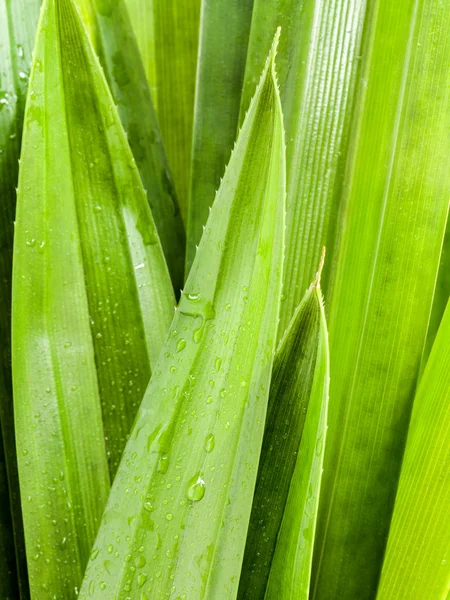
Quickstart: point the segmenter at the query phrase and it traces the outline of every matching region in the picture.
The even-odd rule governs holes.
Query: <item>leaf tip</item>
[[[322,248],[321,255],[318,268],[315,279],[314,280],[311,285],[311,289],[315,289],[313,288],[319,289],[320,287],[321,277],[324,264],[326,255],[326,248],[324,245]]]

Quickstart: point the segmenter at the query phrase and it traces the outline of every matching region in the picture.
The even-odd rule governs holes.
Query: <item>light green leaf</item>
[[[11,290],[13,234],[20,147],[22,132],[22,125],[31,59],[32,48],[39,14],[40,0],[0,0],[0,200],[0,338],[2,342],[2,350],[0,358],[0,419],[8,478],[15,538],[20,589],[23,598],[27,595],[27,578],[19,486],[15,445],[11,371]],[[7,519],[8,503],[1,501],[3,521]],[[7,586],[7,576],[3,575],[1,584]],[[11,552],[8,561],[15,555]],[[7,597],[5,591],[0,597]],[[5,538],[2,543],[8,544]]]
[[[314,277],[317,259],[323,246],[327,246],[329,258],[322,277],[322,285],[327,297],[329,273],[333,264],[337,216],[341,198],[346,161],[349,150],[349,133],[354,104],[354,91],[360,68],[361,41],[367,2],[348,0],[318,0],[314,1],[282,0],[255,0],[254,5],[241,108],[241,121],[246,110],[266,55],[271,33],[276,26],[282,26],[279,55],[279,79],[286,130],[287,154],[287,221],[285,269],[283,287],[284,299],[282,304],[279,337],[284,333],[307,288]]]
[[[323,347],[323,336],[326,342],[326,330],[318,275],[317,279],[307,292],[296,312],[275,356],[263,442],[239,589],[239,599],[264,600],[270,572],[270,584],[267,597],[290,598],[289,581],[295,583],[296,563],[296,551],[291,550],[290,544],[297,548],[297,538],[307,537],[302,519],[307,520],[313,533],[316,510],[312,510],[317,500],[323,461],[319,458],[318,479],[311,472],[317,439],[320,435],[320,458],[323,454],[325,421],[320,433],[318,420],[322,410],[325,420],[329,374],[327,347]],[[309,584],[313,537],[302,546],[301,561],[306,568],[305,583]],[[305,502],[310,483],[310,476],[314,477],[314,493],[309,495],[309,503]],[[299,586],[296,582],[295,589],[300,594]],[[282,521],[290,525],[282,527]],[[314,415],[308,417],[310,409]]]
[[[72,0],[45,0],[35,52],[25,118],[16,225],[13,284],[13,371],[16,431],[28,561],[32,593],[38,600],[72,598],[80,582],[109,488],[107,450],[111,474],[114,473],[133,420],[173,314],[173,294],[167,269],[140,178],[105,80]]]
[[[284,137],[280,102],[274,74],[274,47],[219,190],[165,346],[145,396],[113,486],[92,557],[87,569],[80,597],[102,599],[129,597],[155,598],[173,597],[233,599],[236,595],[262,439],[279,310],[284,236],[285,180]]]
[[[185,233],[165,155],[156,116],[147,82],[146,76],[124,0],[76,0],[91,31],[91,35],[113,95],[144,185],[175,289],[178,293],[184,282]]]
[[[413,411],[389,536],[377,600],[445,600],[450,590],[450,374],[450,302],[445,313],[414,401]]]
[[[193,137],[190,191],[188,212],[186,272],[188,274],[195,256],[196,249],[202,234],[202,228],[206,223],[211,205],[230,155],[236,136],[250,25],[252,12],[253,0],[203,0],[202,8]],[[274,25],[267,37],[269,43],[277,25]],[[264,58],[259,67],[258,77],[264,63]]]
[[[127,5],[143,60],[159,122],[161,132],[175,186],[178,200],[183,218],[187,220],[187,211],[193,120],[199,25],[201,0],[125,0]]]
[[[351,144],[353,149],[344,187],[340,250],[337,260],[328,321],[330,334],[331,376],[329,425],[319,519],[313,600],[366,600],[374,597],[381,568],[431,306],[450,194],[450,171],[447,164],[450,151],[450,82],[447,65],[450,61],[450,5],[439,0],[405,0],[401,2],[376,2],[366,29],[365,53]]]

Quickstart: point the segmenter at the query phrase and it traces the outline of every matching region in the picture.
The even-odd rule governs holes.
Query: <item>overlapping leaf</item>
[[[184,281],[185,232],[166,158],[145,72],[125,4],[124,0],[77,0],[89,29],[113,95],[144,185],[175,289],[178,294]]]
[[[26,594],[27,581],[20,499],[14,436],[10,343],[11,339],[11,287],[12,265],[13,227],[15,211],[20,146],[22,133],[22,125],[31,59],[31,54],[39,12],[40,0],[0,0],[0,200],[0,337],[2,341],[2,349],[0,357],[0,417],[14,526],[20,588],[22,594]],[[4,511],[3,520],[7,520],[9,502],[1,502]],[[2,585],[7,586],[8,576],[2,571]],[[8,562],[13,559],[14,551],[8,550]],[[2,542],[7,546],[6,531]],[[6,486],[3,493],[9,493]]]
[[[127,5],[143,60],[158,117],[161,132],[182,214],[186,221],[187,215],[191,148],[193,121],[198,38],[201,0],[125,0]]]
[[[279,310],[284,236],[285,181],[284,138],[280,103],[274,73],[274,47],[217,196],[165,346],[143,401],[116,477],[80,595],[84,599],[94,596],[98,598],[133,597],[149,598],[178,597],[232,599],[236,594],[262,439]]]
[[[167,269],[140,178],[105,80],[72,0],[46,0],[42,12],[25,117],[14,252],[13,303],[13,368],[16,431],[28,561],[32,593],[34,598],[72,598],[78,588],[109,488],[107,457],[113,474],[173,314],[173,294]]]
[[[450,194],[450,172],[447,165],[450,148],[450,82],[446,65],[450,60],[450,5],[436,0],[406,0],[400,3],[376,2],[367,29],[367,46],[362,70],[355,126],[352,136],[353,155],[347,172],[341,227],[342,233],[329,314],[330,348],[332,358],[329,423],[318,531],[313,600],[362,600],[374,597],[380,572],[431,306]]]
[[[413,411],[388,542],[377,600],[441,600],[446,598],[450,590],[450,390],[450,303],[445,313],[414,402]]]
[[[321,476],[326,424],[329,370],[327,335],[318,275],[317,279],[308,291],[296,312],[275,356],[265,431],[239,589],[239,598],[253,600],[268,598],[308,598],[313,543]]]
[[[236,137],[241,96],[252,10],[253,0],[205,0],[202,5],[194,126],[192,148],[192,158],[188,216],[186,271],[188,275],[210,208],[230,155]],[[268,34],[269,41],[277,25],[277,23]],[[264,62],[261,62],[258,77]]]
[[[303,2],[296,0],[255,0],[254,5],[241,109],[241,119],[247,108],[266,54],[272,29],[281,24],[282,29],[279,57],[279,77],[283,110],[286,128],[287,156],[287,211],[286,252],[282,308],[279,335],[283,334],[315,273],[317,257],[323,245],[328,248],[329,259],[322,277],[325,294],[328,286],[329,268],[333,264],[337,216],[341,197],[346,160],[349,149],[348,138],[354,102],[354,90],[360,68],[361,43],[367,2],[348,0],[322,0]]]

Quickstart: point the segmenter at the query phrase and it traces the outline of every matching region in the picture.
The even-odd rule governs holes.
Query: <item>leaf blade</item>
[[[199,24],[201,0],[126,0],[131,20],[133,24],[144,64],[158,118],[163,141],[166,151],[182,216],[186,222],[189,190],[189,175],[193,121]]]
[[[3,345],[0,368],[0,418],[8,481],[9,489],[20,591],[23,598],[28,596],[25,550],[15,444],[11,370],[11,291],[13,235],[20,148],[22,133],[22,125],[31,59],[32,47],[39,14],[40,0],[1,0],[0,6],[0,81],[0,199],[0,303],[2,308],[0,314],[0,335]]]
[[[449,179],[446,164],[449,148],[445,133],[450,116],[448,83],[441,65],[446,62],[450,50],[444,34],[450,13],[433,1],[412,1],[396,5],[376,4],[367,29],[368,41],[353,136],[354,154],[348,168],[341,224],[343,231],[337,263],[329,317],[332,364],[331,383],[330,422],[318,532],[319,539],[315,567],[315,600],[327,598],[371,598],[376,590],[424,342],[448,208]],[[396,101],[385,103],[385,86]]]
[[[328,338],[323,301],[320,290],[316,288],[315,292],[320,306],[320,322],[317,358],[307,415],[298,456],[293,474],[282,522],[278,537],[266,593],[265,600],[280,598],[295,600],[307,600],[309,596],[314,542],[322,476],[324,452],[326,440],[329,384],[329,359]]]
[[[188,274],[195,256],[196,248],[201,238],[202,229],[208,218],[209,211],[236,138],[239,110],[253,3],[253,0],[223,0],[219,2],[203,2],[200,26],[200,37],[194,117],[187,231],[186,274]],[[268,40],[272,35],[276,24],[269,33]]]
[[[25,119],[14,254],[13,296],[13,366],[17,441],[21,491],[28,500],[23,506],[31,591],[40,598],[72,597],[78,589],[109,489],[109,471],[113,474],[150,373],[151,361],[157,356],[173,313],[173,292],[161,248],[142,185],[111,96],[73,0],[46,0],[42,9]],[[54,568],[43,568],[39,561],[55,560]]]
[[[361,64],[359,60],[367,1],[353,2],[349,0],[337,0],[301,3],[296,0],[255,0],[251,28],[241,107],[241,120],[246,110],[264,59],[272,28],[282,26],[279,56],[279,77],[283,110],[286,127],[287,155],[287,218],[284,293],[279,332],[281,338],[315,274],[317,257],[325,245],[329,257],[322,276],[322,287],[328,298],[328,282],[334,261],[337,231],[336,224],[342,193],[345,164],[350,151],[349,138],[355,99],[355,90]]]
[[[447,597],[450,587],[449,553],[450,523],[450,476],[448,466],[450,439],[448,425],[449,421],[450,359],[449,345],[450,333],[450,304],[446,310],[414,401],[413,411],[394,510],[377,598],[381,600],[398,598],[413,599],[427,598],[436,600]]]
[[[168,166],[155,111],[148,86],[146,82],[146,76],[124,0],[115,0],[108,3],[91,0],[77,0],[78,5],[85,17],[85,22],[89,27],[92,39],[114,98],[145,189],[171,275],[174,288],[178,293],[184,281],[185,232]]]
[[[265,412],[266,391],[275,341],[281,282],[284,204],[284,147],[281,111],[273,70],[274,49],[247,120],[242,130],[210,217],[158,366],[145,396],[114,485],[96,543],[99,554],[88,567],[79,598],[89,598],[89,591],[100,579],[106,583],[103,590],[94,587],[99,599],[127,593],[149,595],[186,594],[193,598],[212,597],[231,598],[235,595],[250,509]],[[116,540],[112,555],[106,551],[110,539]],[[124,527],[128,528],[128,540],[118,534]],[[111,564],[107,573],[103,563],[106,557]],[[235,547],[236,553],[228,553],[228,542]],[[131,485],[135,491],[130,495],[123,492]],[[245,348],[245,352],[235,353],[235,347]],[[206,518],[212,524],[205,528]],[[232,501],[238,495],[241,502]]]

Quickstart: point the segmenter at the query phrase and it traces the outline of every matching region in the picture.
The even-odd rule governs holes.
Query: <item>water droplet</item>
[[[147,579],[147,575],[143,574],[141,574],[138,578],[138,587],[140,588],[146,583]]]
[[[219,372],[222,364],[222,359],[218,357],[217,357],[215,361],[215,369]]]
[[[194,502],[200,501],[204,497],[205,491],[205,483],[200,473],[199,473],[190,479],[186,492],[186,495],[188,499]]]
[[[220,392],[220,396],[221,398],[225,398],[227,394],[226,390],[224,387]]]
[[[146,558],[142,555],[140,555],[135,562],[136,566],[139,568],[141,568],[145,566],[146,562]]]
[[[206,452],[208,453],[212,452],[215,446],[215,438],[213,434],[211,433],[212,434],[208,434],[205,440],[205,444],[204,447]]]
[[[169,458],[167,454],[162,454],[159,460],[158,465],[158,472],[163,474],[166,473],[169,465]]]
[[[107,549],[109,554],[113,554],[112,553],[114,549],[113,545],[110,544]]]
[[[177,346],[177,352],[181,352],[186,346],[186,341],[182,338],[178,341]]]
[[[105,582],[103,581],[101,581],[99,585],[101,590],[105,590],[106,588],[107,587]]]
[[[213,400],[212,396],[208,396],[207,400],[206,401],[207,404],[211,404]]]
[[[172,513],[167,513],[166,515],[166,519],[169,521],[170,521],[174,518],[173,517]]]

